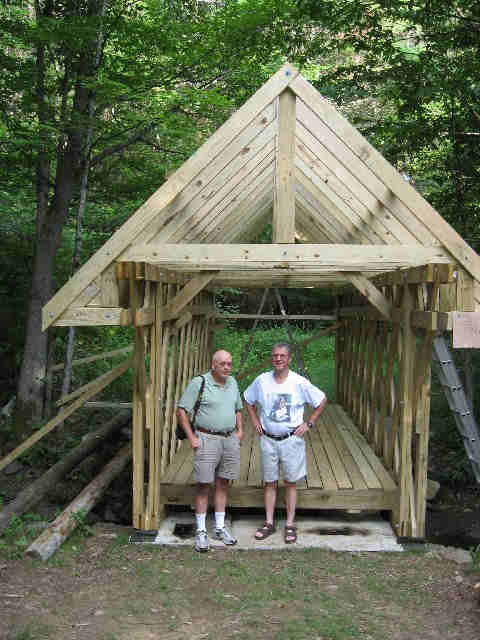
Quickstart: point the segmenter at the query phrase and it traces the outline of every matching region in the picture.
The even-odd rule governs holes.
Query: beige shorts
[[[305,440],[301,437],[295,436],[279,441],[274,440],[263,434],[260,439],[261,460],[263,477],[263,481],[269,483],[276,482],[279,478],[279,468],[281,464],[282,469],[283,479],[288,482],[294,483],[304,478],[307,474]]]
[[[240,441],[235,432],[227,437],[197,432],[196,434],[200,441],[200,446],[195,450],[194,457],[194,468],[195,478],[197,483],[206,483],[210,484],[214,482],[216,476],[229,480],[233,480],[239,478],[240,466]]]

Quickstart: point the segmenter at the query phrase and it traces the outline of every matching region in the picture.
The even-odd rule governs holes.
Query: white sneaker
[[[235,545],[237,542],[237,540],[225,526],[223,529],[216,529],[215,532],[216,538],[222,541],[226,545]]]
[[[195,550],[199,552],[207,552],[209,549],[209,542],[208,535],[206,530],[197,530],[196,534],[195,545]]]

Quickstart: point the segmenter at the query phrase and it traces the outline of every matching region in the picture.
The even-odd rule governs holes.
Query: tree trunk
[[[125,467],[131,459],[131,443],[123,447],[116,456],[104,469],[77,497],[60,515],[28,548],[26,553],[46,561],[67,538],[77,525],[80,519],[86,515],[100,498],[108,486],[113,480]]]
[[[42,331],[41,325],[42,307],[51,298],[53,286],[53,274],[56,252],[58,248],[62,226],[66,215],[66,211],[54,211],[53,214],[46,214],[44,222],[39,229],[33,266],[32,284],[28,314],[26,321],[25,345],[17,392],[16,427],[17,438],[21,438],[29,432],[31,421],[41,421],[43,414],[44,392],[48,347],[48,333]]]
[[[74,467],[95,449],[102,442],[113,433],[127,423],[131,418],[129,413],[123,412],[96,431],[88,434],[80,444],[71,451],[39,478],[18,494],[14,500],[6,505],[0,513],[0,533],[7,527],[13,514],[20,515],[38,503],[48,491],[52,488]]]
[[[103,43],[103,28],[101,24],[96,40],[86,43],[85,48],[79,57],[71,52],[65,51],[65,72],[61,98],[63,105],[69,91],[73,91],[71,111],[68,115],[62,107],[61,120],[57,142],[56,173],[54,179],[50,179],[49,172],[50,165],[45,151],[38,154],[37,162],[37,233],[30,302],[26,325],[24,353],[17,390],[16,432],[17,440],[25,436],[31,429],[31,423],[40,421],[43,416],[44,394],[48,342],[47,333],[41,330],[41,310],[53,293],[53,277],[56,253],[59,246],[62,231],[75,191],[80,182],[80,167],[86,155],[86,143],[90,127],[92,97],[87,80],[95,77],[98,71]],[[48,71],[45,60],[45,47],[38,47],[37,52],[37,113],[41,134],[46,140],[55,118],[46,96],[45,81]],[[37,20],[51,17],[52,5],[37,5]],[[92,10],[102,19],[105,12],[106,0],[97,4],[92,2]],[[54,183],[54,195],[49,200],[49,183]]]

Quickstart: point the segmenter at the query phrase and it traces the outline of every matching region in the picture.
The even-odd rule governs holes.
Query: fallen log
[[[132,454],[130,442],[122,448],[112,460],[108,463],[100,474],[91,482],[82,491],[56,519],[27,549],[26,554],[45,560],[52,556],[58,548],[66,539],[75,528],[81,519],[74,516],[77,514],[86,515],[100,498],[108,486],[116,476],[120,474],[130,460]]]
[[[0,512],[0,533],[8,526],[12,515],[20,515],[24,513],[40,501],[47,492],[51,489],[73,468],[91,453],[98,445],[123,426],[132,418],[130,412],[122,412],[96,431],[86,435],[80,444],[67,454],[44,474],[19,493],[14,500],[8,503]]]

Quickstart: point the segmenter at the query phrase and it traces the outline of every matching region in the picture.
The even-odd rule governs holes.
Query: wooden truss
[[[288,63],[265,84],[162,185],[43,308],[43,325],[133,325],[135,354],[111,374],[111,380],[131,365],[134,369],[133,410],[133,524],[143,530],[157,527],[167,501],[190,501],[192,490],[187,450],[175,440],[175,406],[189,378],[209,367],[217,316],[211,291],[218,287],[330,287],[336,296],[335,323],[328,328],[336,333],[336,365],[337,403],[325,417],[324,434],[310,443],[309,454],[317,478],[302,498],[307,506],[338,508],[384,508],[392,510],[392,520],[399,535],[419,538],[424,534],[431,346],[434,332],[451,328],[464,346],[474,346],[480,338],[480,257],[356,129]],[[261,492],[254,442],[242,463],[249,472],[235,488],[235,500],[244,506],[255,504]],[[87,401],[107,382],[108,376],[71,396],[69,411]],[[272,222],[273,244],[252,243],[268,222]],[[45,433],[61,421],[55,418],[37,434]],[[332,465],[321,465],[323,454]]]

